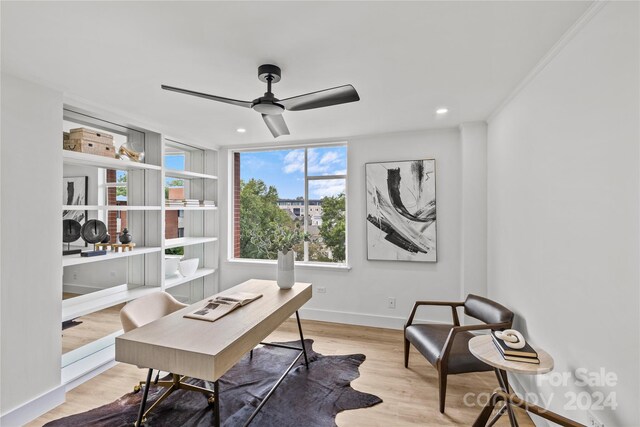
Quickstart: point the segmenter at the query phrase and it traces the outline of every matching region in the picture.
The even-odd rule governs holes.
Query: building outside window
[[[278,255],[262,251],[259,237],[276,233],[279,227],[304,230],[308,239],[294,248],[297,262],[346,263],[346,205],[347,147],[344,143],[331,145],[280,149],[241,151],[233,152],[233,259],[276,259]]]

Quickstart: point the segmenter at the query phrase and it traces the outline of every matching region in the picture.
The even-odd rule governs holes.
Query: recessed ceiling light
[[[235,130],[239,133],[245,133],[246,131],[246,129],[244,128],[238,128]]]
[[[448,108],[446,108],[442,107],[444,108],[439,108],[436,110],[436,114],[442,115],[447,113],[449,111]]]

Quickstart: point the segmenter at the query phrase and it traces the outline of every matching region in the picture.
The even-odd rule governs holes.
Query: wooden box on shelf
[[[66,150],[104,156],[114,158],[116,154],[112,135],[85,128],[77,128],[75,129],[71,129],[70,133],[63,138],[63,148]]]

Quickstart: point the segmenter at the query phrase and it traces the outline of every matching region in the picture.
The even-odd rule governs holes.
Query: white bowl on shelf
[[[194,258],[185,260],[179,262],[179,271],[184,277],[188,277],[194,275],[198,268],[199,262],[199,258]]]
[[[179,266],[181,259],[184,257],[180,255],[165,255],[165,277],[172,277],[178,274]]]

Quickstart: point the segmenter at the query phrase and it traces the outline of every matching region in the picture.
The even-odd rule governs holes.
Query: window
[[[347,145],[320,146],[256,151],[241,151],[233,153],[233,259],[277,259],[277,254],[269,244],[278,231],[284,228],[303,231],[306,237],[305,241],[294,247],[297,262],[346,263],[346,203]]]

